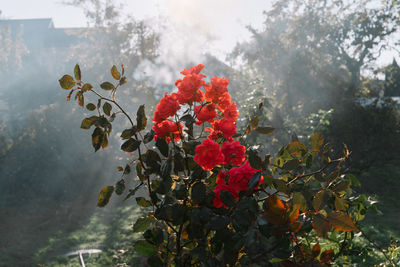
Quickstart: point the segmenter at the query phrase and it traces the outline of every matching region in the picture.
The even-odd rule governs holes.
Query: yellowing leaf
[[[317,132],[312,136],[312,145],[313,149],[315,152],[319,151],[319,150],[323,144],[324,142],[324,138],[322,134],[323,133]]]
[[[292,211],[289,214],[289,218],[288,216],[289,223],[294,223],[297,219],[299,216],[299,209],[298,207],[294,207]]]
[[[75,82],[72,76],[68,75],[64,75],[61,79],[59,79],[60,86],[64,89],[68,90],[69,89],[70,89],[75,86],[76,83]]]
[[[307,151],[307,147],[303,144],[298,141],[294,141],[289,144],[286,149],[289,154],[296,157],[302,157]]]
[[[327,218],[328,220],[335,229],[339,231],[346,232],[354,231],[358,230],[352,219],[348,215],[341,211],[332,211],[328,214]]]
[[[300,209],[298,210],[305,211],[307,208],[307,204],[305,199],[302,193],[300,192],[294,192],[292,202],[294,207],[298,207]]]
[[[116,66],[114,65],[113,65],[110,72],[111,72],[112,77],[117,80],[120,80],[121,76],[121,75]]]
[[[111,197],[113,192],[114,192],[114,187],[112,186],[105,186],[101,191],[99,195],[98,194],[98,199],[97,206],[99,207],[103,207],[107,205]]]
[[[321,189],[323,190],[318,191],[314,197],[312,202],[314,210],[317,211],[321,209],[321,206],[323,202],[325,193],[325,189]]]
[[[336,195],[334,204],[336,209],[336,210],[340,210],[343,211],[347,210],[348,206],[349,206],[347,202],[344,199],[337,196]]]
[[[272,224],[279,225],[286,224],[287,220],[286,213],[286,208],[284,204],[279,198],[274,195],[268,197],[268,211],[264,213],[264,217],[266,218],[268,222]]]

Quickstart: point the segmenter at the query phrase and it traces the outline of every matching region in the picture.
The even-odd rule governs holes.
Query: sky
[[[165,34],[165,53],[171,53],[169,58],[178,57],[177,53],[183,50],[194,59],[199,58],[198,55],[209,52],[222,60],[234,47],[237,42],[248,41],[251,35],[245,26],[250,25],[257,29],[262,29],[264,17],[263,11],[270,7],[271,0],[251,0],[251,5],[248,0],[118,0],[123,6],[124,12],[133,16],[138,19],[143,19],[156,22],[161,19],[167,19],[168,25],[165,30],[174,34]],[[0,0],[0,8],[3,17],[11,19],[44,18],[52,18],[56,27],[83,27],[87,25],[85,15],[81,9],[63,4],[63,0]],[[382,66],[391,63],[395,52],[385,52],[377,64]],[[171,51],[171,46],[175,46],[175,51]]]
[[[210,51],[221,59],[227,52],[232,50],[238,41],[244,41],[250,39],[250,34],[246,28],[248,24],[260,30],[264,18],[263,11],[267,9],[270,5],[268,0],[253,0],[250,6],[247,1],[241,0],[130,0],[120,0],[124,7],[124,12],[128,13],[138,19],[143,19],[150,20],[162,17],[167,19],[170,24],[174,27],[168,29],[183,32],[193,32],[194,42],[201,43],[203,52]],[[55,27],[83,27],[87,25],[86,19],[82,10],[78,8],[64,5],[62,0],[0,0],[0,8],[3,17],[10,19],[45,18],[52,18],[54,23]]]

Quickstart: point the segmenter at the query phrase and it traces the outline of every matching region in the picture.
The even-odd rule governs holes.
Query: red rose
[[[205,92],[205,97],[207,101],[214,103],[219,103],[224,94],[228,92],[227,85],[228,87],[229,83],[228,79],[215,76],[211,78],[211,84],[205,86],[206,94]]]
[[[231,141],[233,140],[232,137],[236,132],[237,129],[235,124],[231,121],[224,118],[223,119],[217,120],[212,123],[212,128],[208,128],[204,130],[211,132],[208,136],[209,139],[214,140],[215,140],[223,136],[226,140]]]
[[[165,96],[161,98],[160,103],[156,105],[156,109],[154,114],[153,121],[157,123],[161,122],[171,116],[174,116],[176,113],[180,108],[177,97],[176,93],[172,93],[171,95],[168,95],[168,93],[165,93]]]
[[[205,170],[210,170],[216,166],[217,165],[223,163],[224,159],[224,155],[222,154],[220,145],[208,139],[205,139],[202,144],[198,145],[195,150],[196,154],[194,157],[194,161],[198,164]]]
[[[203,64],[199,64],[195,66],[193,66],[187,70],[185,69],[181,72],[179,72],[183,75],[187,75],[195,73],[195,74],[199,74],[200,72],[204,67],[204,65]]]
[[[165,120],[159,123],[158,123],[153,126],[153,129],[155,132],[154,140],[157,140],[159,138],[163,138],[165,139],[168,144],[173,137],[176,141],[180,140],[180,133],[183,127],[180,123],[176,123],[169,120]]]
[[[222,152],[224,155],[225,159],[223,164],[240,166],[243,161],[244,161],[245,157],[245,146],[241,145],[239,141],[235,141],[231,142],[224,142],[222,148]]]
[[[225,185],[226,183],[225,179],[228,175],[229,174],[225,171],[220,171],[217,176],[216,183],[218,185],[222,185],[220,184]]]
[[[239,113],[237,109],[237,107],[236,102],[231,102],[224,111],[223,115],[224,117],[225,118],[229,120],[236,121],[238,119]]]
[[[215,196],[213,201],[213,205],[217,208],[219,208],[223,206],[227,209],[228,209],[228,207],[224,205],[222,201],[221,202],[220,193],[222,191],[227,191],[232,194],[235,200],[238,198],[238,194],[234,188],[232,186],[224,184],[218,184],[215,188],[214,190]]]
[[[206,76],[199,73],[205,65],[200,64],[192,67],[188,70],[185,70],[180,73],[186,76],[182,79],[178,79],[175,84],[178,88],[177,97],[180,104],[183,104],[195,102],[199,102],[203,101],[203,92],[198,89],[206,84],[202,79],[206,77]]]
[[[252,175],[261,170],[257,170],[251,167],[248,161],[246,161],[243,165],[239,167],[235,167],[229,170],[229,176],[228,185],[236,189],[237,193],[241,191],[247,191],[248,189],[248,184],[252,176]],[[262,175],[261,178],[258,184],[262,184],[263,180],[263,179]]]
[[[207,121],[211,123],[213,120],[217,115],[216,108],[215,104],[209,104],[205,106],[196,106],[194,109],[194,113],[195,113],[198,120],[196,123],[196,125],[200,125],[203,123]]]

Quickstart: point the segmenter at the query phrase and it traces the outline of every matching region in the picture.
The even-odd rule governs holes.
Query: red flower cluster
[[[173,138],[178,141],[183,138],[182,131],[183,126],[178,122],[174,122],[168,119],[175,115],[182,105],[188,104],[192,107],[193,103],[197,102],[201,104],[193,106],[193,112],[196,119],[196,125],[200,125],[207,122],[212,125],[204,130],[209,133],[207,138],[199,145],[195,149],[194,161],[205,170],[211,170],[218,165],[223,165],[223,170],[217,175],[217,184],[214,189],[215,195],[214,206],[218,208],[224,206],[221,200],[220,191],[229,191],[236,200],[239,196],[240,191],[248,191],[248,184],[251,178],[258,170],[252,168],[247,160],[245,162],[245,147],[232,138],[237,133],[236,122],[239,115],[236,103],[231,101],[231,97],[228,91],[228,87],[229,83],[228,79],[214,76],[209,84],[203,81],[204,75],[200,73],[205,65],[199,64],[181,72],[184,77],[176,81],[177,92],[170,95],[166,93],[157,106],[153,119],[156,124],[152,127],[155,132],[155,139],[160,138],[165,138],[168,143]],[[205,92],[200,88],[204,88]]]
[[[196,154],[194,157],[194,161],[198,163],[205,170],[210,170],[216,166],[216,165],[221,164],[224,162],[224,156],[221,150],[221,148],[219,144],[208,139],[205,139],[202,144],[197,146],[195,150]]]
[[[197,106],[194,108],[194,112],[198,120],[197,122],[196,120],[196,125],[200,125],[206,121],[212,123],[213,119],[217,116],[216,108],[215,104],[208,104],[205,106]]]
[[[204,68],[204,65],[200,64],[199,65],[192,67],[188,70],[183,71],[180,73],[186,76],[182,79],[178,79],[175,84],[178,89],[177,97],[180,104],[190,104],[194,102],[199,102],[203,101],[203,92],[199,89],[206,84],[202,79],[207,77],[199,72]]]
[[[165,97],[161,98],[160,103],[156,105],[156,109],[154,115],[153,120],[155,123],[159,123],[165,120],[171,116],[174,116],[176,113],[180,108],[177,97],[177,94],[174,93],[170,95],[167,94],[169,93],[165,93]]]
[[[153,129],[155,133],[154,139],[156,140],[159,138],[163,138],[165,139],[168,144],[172,138],[177,141],[180,140],[180,134],[182,130],[183,126],[179,123],[176,123],[169,120],[165,120],[159,123],[158,123],[153,126]]]
[[[240,144],[239,141],[234,141],[232,142],[225,142],[223,143],[222,152],[223,153],[225,158],[223,164],[228,165],[233,165],[240,166],[244,160],[245,158],[245,147]]]
[[[222,202],[220,195],[220,191],[227,191],[232,194],[232,195],[236,201],[241,191],[248,191],[248,184],[251,178],[256,172],[261,171],[255,169],[251,167],[247,160],[242,166],[230,169],[228,173],[229,175],[228,183],[226,185],[225,181],[226,173],[225,173],[220,177],[218,174],[217,181],[217,185],[214,190],[215,196],[213,203],[215,207],[219,208],[223,206],[228,209]],[[263,178],[262,175],[258,185],[263,184]]]

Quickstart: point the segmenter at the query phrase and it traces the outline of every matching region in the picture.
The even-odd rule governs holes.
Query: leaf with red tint
[[[332,211],[328,214],[327,218],[328,220],[336,230],[344,232],[356,231],[358,229],[351,218],[348,215],[341,211]]]
[[[333,258],[334,254],[334,251],[332,250],[326,250],[323,252],[322,253],[320,257],[320,261],[321,263],[325,263],[325,264],[329,262]]]
[[[268,197],[268,211],[264,213],[264,217],[272,224],[279,225],[285,224],[287,223],[287,219],[286,212],[287,212],[286,208],[284,204],[279,198],[274,195]]]
[[[320,214],[317,214],[313,216],[313,219],[312,224],[313,228],[320,237],[326,237],[328,232],[330,229],[330,225],[327,219],[324,215]]]
[[[314,258],[318,257],[321,251],[321,247],[320,247],[319,243],[317,243],[313,246],[312,251],[312,257]]]

